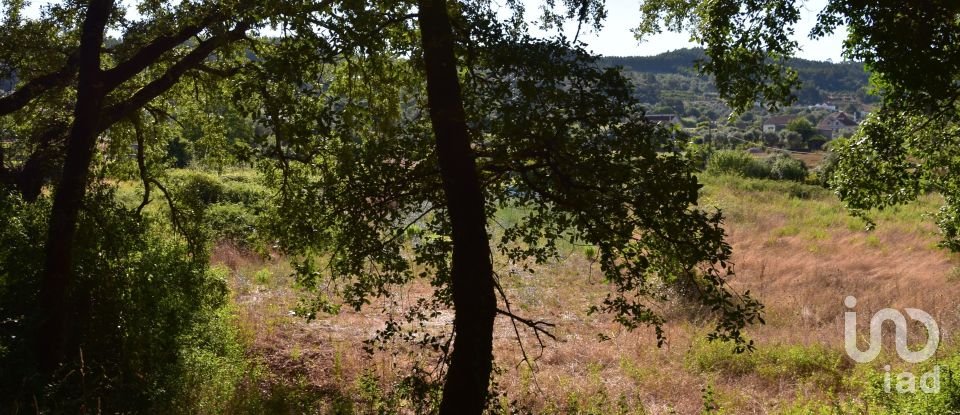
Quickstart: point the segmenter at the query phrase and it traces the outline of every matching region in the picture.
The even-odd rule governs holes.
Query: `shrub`
[[[815,183],[823,187],[828,188],[836,170],[838,159],[837,154],[829,151],[815,170]]]
[[[817,134],[808,140],[808,147],[812,150],[819,150],[823,148],[827,144],[829,140],[825,137],[821,135]]]
[[[259,213],[265,204],[265,200],[270,197],[266,188],[260,184],[247,182],[235,181],[222,181],[222,203],[240,204]]]
[[[913,366],[909,369],[916,376],[917,388],[916,393],[901,393],[897,391],[898,377],[900,371],[895,368],[889,372],[878,370],[874,375],[867,395],[870,400],[886,409],[886,413],[897,414],[955,414],[960,413],[960,355],[956,354],[943,360],[931,360],[919,365]],[[920,377],[924,374],[933,371],[938,367],[939,377],[939,390],[934,393],[927,393],[919,390]],[[889,380],[889,391],[887,384]]]
[[[715,174],[728,174],[754,178],[768,178],[770,175],[770,167],[765,163],[742,151],[730,150],[719,150],[710,157],[707,168],[708,172]]]
[[[244,206],[236,204],[217,204],[209,207],[205,214],[205,221],[210,231],[210,235],[216,240],[227,240],[243,247],[250,247],[258,243],[257,216]]]
[[[715,372],[730,376],[741,376],[753,374],[769,380],[809,381],[828,389],[835,389],[839,387],[846,369],[842,356],[839,352],[820,345],[803,346],[799,345],[759,345],[755,351],[735,354],[730,346],[721,342],[712,342],[704,340],[697,340],[686,359],[686,366],[697,372]]]
[[[709,162],[714,152],[714,147],[710,145],[691,142],[686,145],[685,150],[686,154],[694,164],[700,170],[707,168]]]
[[[178,171],[171,175],[171,182],[177,205],[183,215],[188,216],[190,222],[200,226],[202,234],[197,236],[198,240],[211,240],[216,241],[227,240],[245,248],[253,248],[259,241],[258,222],[259,216],[266,209],[269,192],[263,185],[256,183],[256,176],[249,174],[233,173],[220,177],[205,173],[193,171]]]
[[[175,191],[177,198],[182,202],[190,206],[209,205],[217,203],[224,197],[224,185],[216,176],[196,171],[187,171],[181,170],[170,175],[171,183]]]
[[[801,183],[806,179],[808,172],[804,163],[785,154],[777,154],[764,160],[760,160],[743,151],[729,150],[718,150],[711,156],[706,170],[713,174],[726,174],[752,178],[796,181]]]
[[[806,165],[800,160],[795,159],[785,154],[778,154],[766,160],[770,167],[770,178],[780,180],[788,180],[802,182],[806,179],[808,172]]]
[[[205,393],[204,405],[225,398],[242,369],[243,360],[237,336],[230,335],[230,322],[224,315],[227,298],[225,275],[208,270],[205,250],[189,246],[167,227],[116,202],[111,189],[93,189],[85,201],[76,236],[74,275],[65,305],[71,311],[64,349],[67,358],[50,383],[37,376],[33,351],[38,313],[34,305],[39,284],[37,277],[43,263],[43,247],[48,201],[26,204],[14,196],[0,194],[0,325],[4,336],[0,337],[0,368],[0,401],[6,407],[35,408],[42,413],[80,413],[95,408],[105,413],[170,413],[169,404],[186,393]],[[185,407],[176,409],[185,413],[218,413],[214,410]],[[204,392],[191,379],[202,379],[211,389]]]

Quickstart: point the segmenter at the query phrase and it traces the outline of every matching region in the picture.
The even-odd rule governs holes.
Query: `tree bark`
[[[64,329],[67,317],[66,296],[72,274],[72,253],[78,215],[85,193],[89,170],[99,129],[99,122],[106,92],[101,67],[101,50],[104,37],[104,30],[113,5],[113,0],[91,0],[88,5],[81,32],[76,106],[74,112],[74,119],[68,139],[66,156],[61,177],[55,191],[50,217],[47,243],[45,247],[46,261],[42,275],[39,296],[41,319],[38,336],[38,366],[45,373],[51,373],[57,368],[63,356]]]
[[[424,58],[429,107],[439,164],[452,230],[452,290],[455,313],[455,333],[450,365],[443,391],[440,414],[480,414],[485,406],[493,360],[492,345],[494,320],[496,316],[496,301],[488,234],[486,228],[485,204],[467,128],[454,51],[454,42],[446,0],[418,0],[418,15]]]

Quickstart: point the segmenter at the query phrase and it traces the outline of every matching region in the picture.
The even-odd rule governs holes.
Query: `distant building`
[[[810,109],[821,109],[831,111],[836,111],[837,109],[836,105],[831,104],[827,103],[821,103],[819,104],[812,105],[807,107]]]
[[[843,112],[831,113],[825,117],[818,123],[817,128],[821,133],[830,138],[836,138],[848,134],[853,134],[858,128],[858,123],[850,116]],[[829,135],[824,134],[829,131]]]
[[[778,116],[770,117],[764,120],[762,125],[762,129],[764,133],[775,133],[786,128],[787,124],[798,117],[794,115],[786,115],[784,116]]]
[[[656,124],[660,124],[668,126],[676,125],[680,123],[680,117],[676,114],[646,114],[645,117],[649,122]]]

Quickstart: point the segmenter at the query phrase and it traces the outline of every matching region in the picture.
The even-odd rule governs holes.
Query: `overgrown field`
[[[952,333],[959,325],[955,300],[960,292],[960,260],[937,246],[936,228],[929,216],[940,203],[934,194],[899,209],[871,213],[877,229],[867,232],[864,221],[850,216],[828,190],[798,183],[722,176],[703,178],[702,204],[723,209],[729,238],[736,253],[734,287],[756,294],[766,304],[765,325],[751,327],[747,332],[757,345],[754,352],[736,355],[727,344],[706,341],[709,311],[678,300],[658,305],[665,317],[667,342],[659,349],[652,329],[627,330],[611,322],[609,316],[587,312],[608,292],[590,247],[570,245],[563,248],[564,259],[546,265],[514,264],[498,260],[496,271],[516,315],[552,323],[556,341],[542,335],[543,347],[531,331],[498,319],[496,351],[498,401],[505,414],[515,409],[540,413],[875,413],[926,412],[921,405],[947,405],[960,394],[943,372],[940,397],[920,396],[922,403],[913,402],[914,395],[885,394],[882,387],[885,366],[918,372],[934,363],[960,368]],[[234,313],[255,370],[244,382],[247,392],[259,394],[255,403],[231,405],[233,412],[272,409],[308,413],[348,413],[413,412],[430,406],[437,395],[434,366],[438,354],[410,345],[418,337],[374,346],[372,355],[364,347],[389,318],[398,316],[432,291],[426,284],[398,287],[392,298],[379,300],[358,311],[346,308],[308,321],[294,314],[299,299],[311,297],[295,288],[289,261],[275,254],[253,252],[240,242],[219,244],[212,253],[215,266],[230,275]],[[889,344],[876,362],[860,365],[848,358],[843,348],[844,297],[855,295],[863,333],[870,315],[882,308],[919,308],[932,314],[945,336],[935,360],[919,368],[902,364]],[[444,312],[425,321],[423,333],[442,334],[451,327],[452,313]],[[508,224],[518,212],[500,211],[497,222]],[[220,228],[228,236],[241,230]],[[232,399],[244,401],[243,391]],[[231,210],[220,206],[218,215]]]

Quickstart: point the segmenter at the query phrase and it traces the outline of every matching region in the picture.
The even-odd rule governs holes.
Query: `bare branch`
[[[526,319],[506,310],[498,309],[497,313],[505,316],[516,322],[523,324],[537,333],[537,337],[541,345],[545,347],[544,343],[540,337],[540,334],[545,335],[553,340],[557,340],[557,337],[546,328],[556,328],[556,325],[547,321],[539,320]]]
[[[522,356],[522,360],[518,364],[525,362],[533,370],[533,362],[540,359],[546,346],[541,334],[545,335],[555,341],[557,340],[556,336],[547,329],[553,328],[557,325],[544,321],[535,321],[518,316],[513,313],[509,300],[499,281],[499,275],[494,271],[494,286],[504,302],[505,310],[497,308],[497,313],[510,318]],[[517,324],[518,322],[526,326],[533,331],[540,348],[540,353],[535,359],[531,360],[525,349]]]
[[[136,210],[138,216],[141,214],[146,205],[150,203],[150,182],[145,160],[145,153],[144,149],[145,143],[143,132],[143,127],[141,118],[138,116],[133,120],[137,143],[137,153],[136,155],[140,178],[144,187],[144,193],[142,201]]]
[[[190,245],[194,245],[193,241],[186,229],[184,228],[180,219],[180,212],[166,187],[154,178],[148,178],[148,181],[157,187],[163,194],[167,202],[174,228],[185,238]]]

